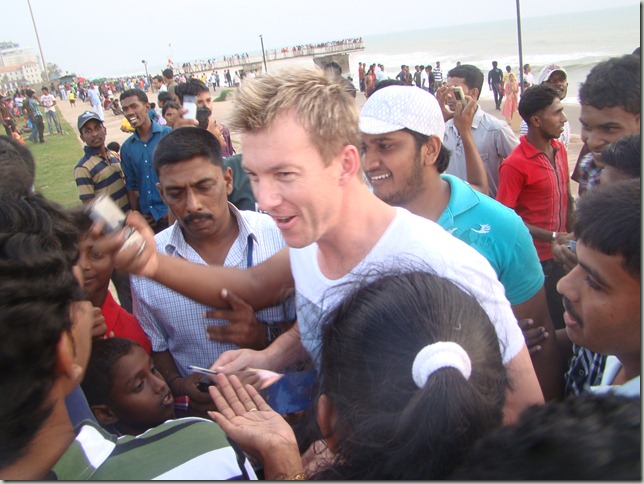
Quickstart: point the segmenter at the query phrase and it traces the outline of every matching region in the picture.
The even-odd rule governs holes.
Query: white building
[[[41,66],[39,57],[33,49],[29,48],[20,48],[18,44],[7,42],[0,42],[0,88],[5,89],[14,89],[20,86],[28,85],[35,87],[43,83]]]

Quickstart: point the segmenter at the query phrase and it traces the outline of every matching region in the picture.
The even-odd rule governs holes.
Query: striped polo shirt
[[[232,447],[222,429],[212,421],[193,417],[168,421],[137,436],[128,435],[117,438],[93,422],[85,420],[76,428],[77,436],[53,468],[47,478],[61,480],[226,480],[256,480],[257,476],[247,458]]]
[[[74,178],[79,191],[79,196],[82,201],[91,199],[103,193],[109,194],[119,207],[125,212],[130,211],[130,206],[124,179],[119,160],[115,154],[107,149],[105,157],[101,155],[98,148],[93,148],[86,146],[84,147],[85,155],[80,160],[74,169]]]

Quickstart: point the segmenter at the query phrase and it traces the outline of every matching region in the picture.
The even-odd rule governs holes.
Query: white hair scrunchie
[[[460,371],[467,381],[471,374],[471,362],[467,353],[460,345],[454,342],[437,342],[426,346],[419,351],[412,366],[412,372],[413,380],[419,388],[423,388],[431,374],[442,368],[451,367]]]

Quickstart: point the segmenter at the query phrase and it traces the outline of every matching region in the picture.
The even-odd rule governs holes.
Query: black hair
[[[106,145],[106,148],[111,151],[118,153],[120,150],[120,144],[114,140]]]
[[[462,78],[469,89],[478,88],[478,97],[480,97],[484,80],[484,75],[482,71],[474,65],[463,64],[448,71],[447,76],[448,78],[453,77]]]
[[[385,79],[376,82],[372,91],[371,94],[372,95],[377,91],[384,88],[391,86],[397,86],[416,87],[414,86],[410,86],[402,81],[395,79]]]
[[[150,109],[155,109],[156,107],[156,103],[152,102],[150,104]]]
[[[587,192],[579,199],[575,213],[574,232],[577,240],[581,240],[584,245],[609,256],[618,255],[624,258],[623,266],[627,272],[635,277],[639,278],[641,271],[641,194],[640,179],[630,179],[599,187]]]
[[[456,480],[514,481],[531,480],[583,481],[608,480],[612,481],[629,480],[641,480],[641,398],[626,397],[607,393],[598,395],[590,394],[572,396],[562,401],[554,401],[530,407],[523,412],[516,423],[499,428],[477,442],[469,456],[459,470],[451,477]]]
[[[172,96],[169,92],[165,91],[159,93],[157,98],[159,103],[161,104],[161,103],[165,104],[167,102],[172,100]]]
[[[524,121],[530,126],[530,118],[553,103],[555,99],[561,98],[557,90],[547,84],[545,84],[535,85],[530,87],[524,91],[518,106],[519,113]]]
[[[498,62],[496,61],[492,61],[492,64],[495,69],[498,65]]]
[[[623,137],[607,146],[602,150],[601,157],[601,163],[616,168],[630,178],[641,178],[641,138],[640,133]]]
[[[579,87],[579,102],[583,105],[588,105],[600,110],[609,107],[619,107],[631,114],[640,114],[641,108],[641,66],[640,57],[630,54],[619,57],[611,58],[598,64],[592,68],[585,81]]]
[[[215,165],[224,168],[220,144],[214,135],[207,130],[197,127],[183,127],[174,130],[161,139],[158,144],[153,153],[153,166],[158,176],[161,167],[190,160],[198,156],[201,156],[209,160]]]
[[[160,75],[156,75],[152,78],[158,81],[159,82],[163,83],[163,77]]]
[[[126,98],[133,97],[131,96],[136,96],[140,102],[144,103],[144,104],[149,102],[148,99],[147,94],[143,91],[137,88],[133,89],[129,89],[122,92],[120,96],[120,100],[121,102]]]
[[[13,192],[19,195],[26,195],[31,193],[35,179],[35,162],[32,154],[29,149],[10,137],[2,135],[0,138],[0,193]]]
[[[169,68],[167,68],[162,71],[163,78],[164,77],[168,79],[173,79],[174,77],[173,69]]]
[[[495,329],[477,300],[449,280],[428,272],[402,270],[386,274],[350,292],[330,314],[322,330],[322,342],[319,392],[327,396],[335,410],[335,425],[331,431],[337,443],[335,461],[315,477],[334,480],[367,479],[438,479],[447,475],[477,438],[501,424],[503,408],[508,382]],[[455,368],[443,368],[431,374],[420,389],[411,375],[413,363],[421,348],[440,341],[458,343],[469,355],[472,371],[468,380]]]
[[[175,93],[179,99],[179,103],[183,103],[183,97],[186,95],[192,95],[196,96],[204,92],[209,92],[208,87],[200,79],[194,78],[189,78],[186,82],[178,84],[175,90]]]
[[[77,231],[68,214],[62,207],[37,194],[19,196],[14,193],[1,193],[0,198],[0,366],[3,370],[0,380],[0,469],[8,466],[24,455],[35,436],[52,412],[51,390],[57,377],[57,345],[63,333],[71,331],[70,304],[83,298],[82,291],[71,270],[78,257]]]
[[[435,163],[436,168],[438,171],[438,173],[443,173],[448,167],[450,159],[451,154],[450,150],[441,142],[441,148],[437,156]],[[412,135],[414,138],[416,146],[416,151],[417,153],[421,150],[422,146],[426,144],[430,137],[407,128],[404,128],[402,131],[406,132]],[[413,85],[408,87],[414,87]]]
[[[166,101],[168,102],[164,102],[164,104],[162,108],[162,116],[166,115],[167,110],[172,108],[173,109],[180,110],[181,106],[175,102],[173,101]]]
[[[141,346],[131,339],[115,337],[113,338],[101,339],[93,341],[91,354],[83,381],[81,386],[89,405],[107,404],[111,403],[109,393],[112,387],[114,374],[114,369],[117,361],[124,356],[128,355],[134,346]]]

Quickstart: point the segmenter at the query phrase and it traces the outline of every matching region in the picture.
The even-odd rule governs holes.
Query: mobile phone
[[[467,103],[463,89],[461,86],[454,86],[453,89],[454,96],[457,102],[460,102],[464,108],[466,107]]]
[[[193,365],[188,365],[189,368],[194,372],[207,375],[215,375],[219,373],[215,371],[208,369]]]
[[[183,114],[183,118],[190,119],[196,119],[197,112],[197,108],[196,97],[193,95],[184,95],[183,100],[183,108],[187,110],[187,113]]]
[[[105,224],[103,230],[107,234],[122,229],[125,225],[126,215],[118,206],[109,195],[102,194],[97,197],[87,206],[86,211],[91,219],[96,222],[101,221]],[[139,244],[142,250],[145,246],[145,242],[139,232],[131,227],[125,227],[126,233],[126,240],[123,246],[125,248],[135,244]]]

